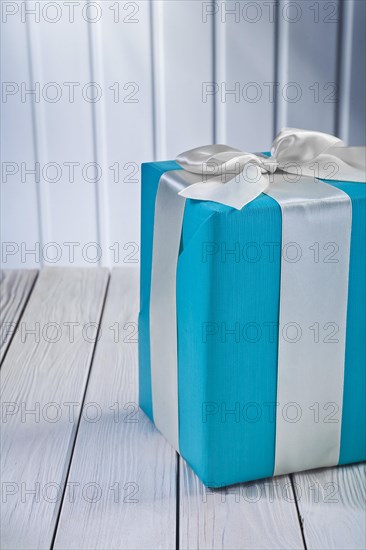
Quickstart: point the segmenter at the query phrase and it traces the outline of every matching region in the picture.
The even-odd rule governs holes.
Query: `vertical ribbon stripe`
[[[284,181],[282,176],[275,174],[273,183],[267,193],[279,203],[282,213],[282,242],[277,393],[276,442],[274,475],[282,474],[338,464],[340,445],[345,355],[345,345],[351,225],[351,200],[346,193],[322,182],[305,177],[295,184]]]
[[[185,204],[185,199],[177,193],[197,180],[197,175],[185,173],[182,169],[164,173],[159,182],[155,205],[150,305],[150,354],[153,416],[155,424],[175,449],[179,451],[178,400],[178,389],[177,374],[178,370],[177,343],[176,284],[176,274]]]

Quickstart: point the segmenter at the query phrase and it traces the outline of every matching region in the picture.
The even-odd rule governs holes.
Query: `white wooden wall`
[[[139,258],[139,236],[140,162],[170,159],[185,149],[217,141],[254,151],[267,150],[276,132],[283,126],[296,126],[336,133],[349,144],[365,144],[365,0],[299,0],[209,1],[189,0],[123,1],[110,0],[48,1],[9,1],[1,0],[2,151],[1,212],[2,245],[1,258],[3,267],[39,267],[43,265],[135,265]]]

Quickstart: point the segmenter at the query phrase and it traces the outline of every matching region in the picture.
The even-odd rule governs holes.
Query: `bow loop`
[[[270,156],[272,157],[265,158],[267,157],[260,158],[261,164],[262,169],[266,172],[270,173],[271,174],[275,173],[278,167],[279,167],[279,162],[275,159],[277,158]]]
[[[284,128],[277,136],[272,144],[271,155],[276,158],[280,166],[284,166],[288,163],[306,164],[314,161],[320,155],[333,146],[343,144],[342,140],[334,136],[316,131],[302,130],[291,128]]]
[[[222,166],[222,165],[240,152],[239,150],[225,145],[217,144],[212,145],[208,145],[192,149],[182,153],[176,158],[176,162],[186,171],[197,174],[206,174],[213,170],[209,167],[216,166]]]

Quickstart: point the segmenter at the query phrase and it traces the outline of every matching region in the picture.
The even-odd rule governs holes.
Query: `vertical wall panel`
[[[95,79],[102,84],[105,93],[101,101],[94,105],[97,157],[103,171],[103,176],[98,189],[98,197],[103,233],[104,265],[124,264],[128,266],[136,265],[139,260],[140,164],[154,159],[153,134],[152,71],[150,20],[151,10],[148,2],[128,2],[104,1],[99,3],[104,14],[98,23],[91,25],[92,47],[92,55]]]
[[[275,133],[283,126],[306,127],[339,134],[349,145],[365,144],[365,30],[366,2],[356,0],[290,0],[219,1],[171,0],[48,2],[25,0],[16,2],[2,2],[1,73],[3,82],[2,117],[2,165],[1,198],[2,260],[4,267],[37,267],[45,263],[59,265],[136,264],[139,260],[140,163],[145,161],[173,158],[181,151],[215,141],[254,151],[267,149]],[[33,173],[39,161],[39,175]],[[16,173],[5,175],[12,168]]]
[[[21,94],[22,89],[30,87],[30,73],[28,61],[27,28],[21,20],[21,2],[12,2],[7,5],[1,3],[1,73],[2,87],[1,110],[1,161],[2,165],[1,192],[1,237],[2,241],[1,262],[3,268],[39,267],[35,254],[26,254],[26,250],[34,250],[41,237],[39,229],[38,190],[35,176],[30,174],[26,175],[26,170],[34,170],[36,161],[32,117],[32,101],[22,101]]]
[[[348,0],[343,5],[341,55],[339,118],[339,136],[349,145],[364,145],[366,141],[366,132],[365,128],[366,110],[365,92],[366,88],[366,36],[365,32],[366,18],[366,1]]]
[[[191,0],[154,0],[152,4],[153,12],[153,33],[154,89],[156,124],[156,154],[158,160],[169,159],[186,150],[204,144],[213,143],[213,97],[208,98],[206,102],[202,96],[202,88],[213,81],[213,42],[212,23],[203,21],[202,12],[202,2]]]
[[[64,265],[72,261],[74,265],[98,265],[98,251],[92,243],[99,241],[98,213],[96,199],[97,178],[95,165],[92,108],[96,94],[104,93],[100,83],[91,86],[92,81],[88,32],[88,21],[98,17],[96,10],[88,10],[83,0],[71,10],[63,1],[57,4],[27,1],[28,10],[35,11],[35,15],[28,13],[27,18],[31,34],[31,58],[33,78],[33,86],[38,87],[39,93],[35,100],[36,139],[41,170],[40,184],[42,200],[42,217],[44,248],[43,257],[45,263]],[[64,243],[75,243],[74,259],[71,254],[71,246]]]
[[[337,68],[337,44],[340,13],[338,0],[317,0],[313,2],[290,2],[286,0],[279,0],[279,12],[278,39],[279,43],[278,74],[279,87],[278,100],[278,130],[285,126],[304,128],[334,133],[336,128],[337,92],[338,73]]]
[[[212,19],[215,27],[216,43],[216,65],[215,92],[217,119],[217,141],[249,151],[260,151],[267,150],[274,136],[274,112],[276,92],[275,79],[275,46],[276,6],[275,1],[263,2],[231,2],[214,2]]]

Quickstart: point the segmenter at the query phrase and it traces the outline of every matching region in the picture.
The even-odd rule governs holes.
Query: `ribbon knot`
[[[290,128],[284,128],[277,136],[272,144],[270,157],[249,153],[224,145],[209,145],[190,150],[179,155],[175,161],[185,170],[181,178],[186,181],[186,187],[178,193],[184,197],[197,200],[213,201],[239,209],[252,201],[262,193],[267,191],[274,185],[279,185],[284,179],[286,173],[296,175],[299,179],[305,177],[361,182],[365,182],[365,149],[361,147],[345,148],[342,141],[338,138],[329,134],[313,131]]]
[[[263,169],[267,172],[271,174],[274,174],[278,168],[279,167],[279,163],[273,156],[266,158],[261,158],[261,165]]]

